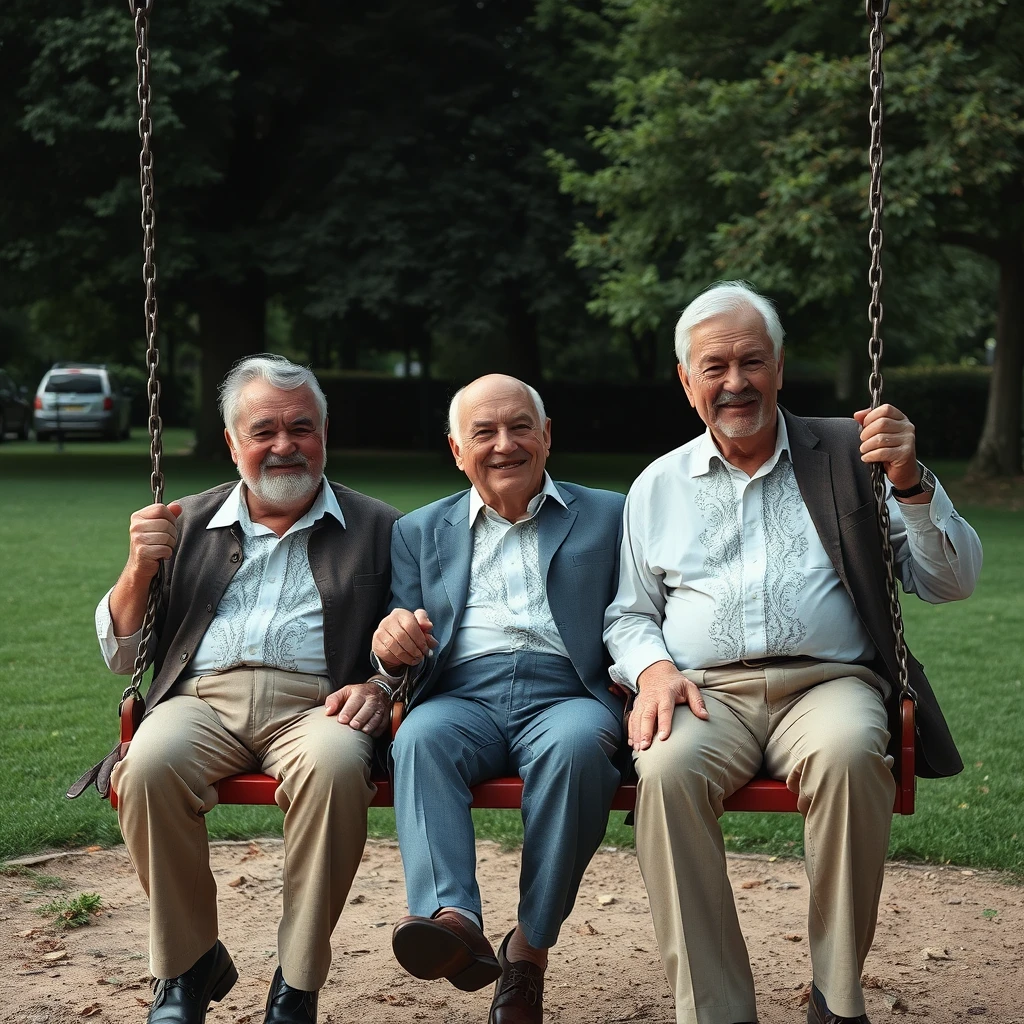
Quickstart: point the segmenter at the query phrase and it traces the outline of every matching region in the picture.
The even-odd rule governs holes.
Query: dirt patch
[[[112,1024],[143,1022],[151,995],[147,967],[147,905],[123,848],[60,855],[29,866],[35,874],[0,876],[0,1023],[63,1024],[91,1019]],[[988,873],[893,864],[888,871],[874,947],[865,972],[869,1013],[874,1024],[913,1019],[947,1022],[987,1019],[1005,1024],[1024,1024],[1024,890]],[[633,852],[605,849],[595,857],[585,877],[577,904],[552,955],[544,995],[549,1024],[619,1024],[626,1021],[673,1022],[671,999],[658,957],[646,896]],[[390,951],[391,925],[405,910],[401,863],[395,843],[370,842],[334,939],[334,966],[321,998],[320,1024],[431,1022],[481,1024],[487,1019],[490,990],[466,995],[444,982],[420,983],[400,970]],[[801,861],[733,856],[730,869],[755,975],[761,1024],[801,1024],[811,974],[806,932],[807,884]],[[239,969],[241,979],[223,1003],[212,1005],[207,1024],[261,1024],[267,988],[276,965],[275,934],[280,907],[282,846],[278,839],[214,846],[212,857],[220,891],[221,934]],[[488,842],[478,846],[480,887],[485,897],[486,932],[496,945],[514,922],[520,857]],[[61,932],[35,911],[44,904],[86,892],[99,893],[103,906],[90,925]]]

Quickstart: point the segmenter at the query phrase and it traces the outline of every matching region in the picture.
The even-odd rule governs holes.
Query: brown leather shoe
[[[854,1017],[842,1017],[835,1014],[829,1009],[822,994],[816,985],[812,985],[812,993],[808,1004],[807,1019],[808,1024],[870,1024],[869,1018],[864,1014]]]
[[[543,996],[544,970],[528,961],[509,962],[505,953],[514,929],[507,934],[498,951],[498,962],[501,967],[501,976],[496,986],[487,1024],[543,1024]]]
[[[480,929],[472,921],[453,911],[440,911],[431,918],[408,916],[401,918],[394,927],[392,938],[393,951],[400,964],[413,976],[426,980],[445,978],[462,991],[476,991],[500,977],[501,971],[491,945]]]

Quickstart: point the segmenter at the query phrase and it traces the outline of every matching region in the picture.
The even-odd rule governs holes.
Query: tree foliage
[[[867,200],[867,26],[860,4],[848,4],[848,19],[836,18],[835,9],[803,0],[731,0],[712,6],[681,0],[632,0],[606,7],[622,26],[602,88],[615,104],[612,121],[589,136],[604,164],[593,171],[562,155],[553,156],[565,189],[597,213],[597,225],[579,227],[573,252],[579,263],[601,274],[592,309],[638,334],[661,329],[679,307],[717,277],[747,277],[775,296],[785,308],[793,344],[846,350],[866,340]],[[926,354],[968,334],[982,339],[997,304],[997,280],[1019,279],[1022,253],[1024,157],[1024,11],[1001,0],[910,0],[892,5],[885,54],[886,329],[897,355]],[[1000,463],[1001,471],[1020,472],[1020,352],[1024,344],[1024,320],[1003,302],[1000,309],[996,377],[1016,383],[1016,456]]]

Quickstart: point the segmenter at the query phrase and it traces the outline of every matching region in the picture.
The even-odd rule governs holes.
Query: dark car
[[[131,404],[130,397],[104,365],[56,363],[43,377],[36,394],[34,404],[34,426],[37,439],[44,442],[54,435],[99,434],[110,440],[123,439],[129,437]]]
[[[0,444],[4,441],[9,433],[15,433],[19,439],[27,439],[31,422],[32,412],[28,397],[28,390],[24,387],[19,387],[6,371],[0,369]]]

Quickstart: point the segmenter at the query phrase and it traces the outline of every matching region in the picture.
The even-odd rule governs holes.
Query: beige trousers
[[[810,885],[809,940],[814,979],[834,1014],[853,1017],[865,1012],[859,977],[873,938],[896,789],[886,751],[889,737],[884,699],[889,685],[865,667],[791,659],[755,668],[736,665],[685,674],[701,687],[710,719],[699,721],[684,704],[676,708],[671,735],[635,756],[639,779],[635,821],[638,860],[650,900],[655,931],[680,1024],[727,1024],[757,1020],[753,981],[728,875],[719,820],[725,799],[762,769],[796,793],[805,821],[805,867]]]
[[[129,854],[150,901],[150,970],[157,979],[183,974],[218,938],[216,884],[210,868],[205,814],[217,803],[216,781],[244,771],[261,771],[280,780],[275,800],[284,812],[283,912],[278,931],[279,960],[287,984],[303,990],[318,990],[327,978],[331,957],[330,939],[358,866],[366,837],[366,810],[376,790],[368,779],[373,740],[326,715],[322,706],[331,688],[328,678],[276,670],[247,668],[185,680],[144,718],[124,760],[113,770],[120,826]]]

